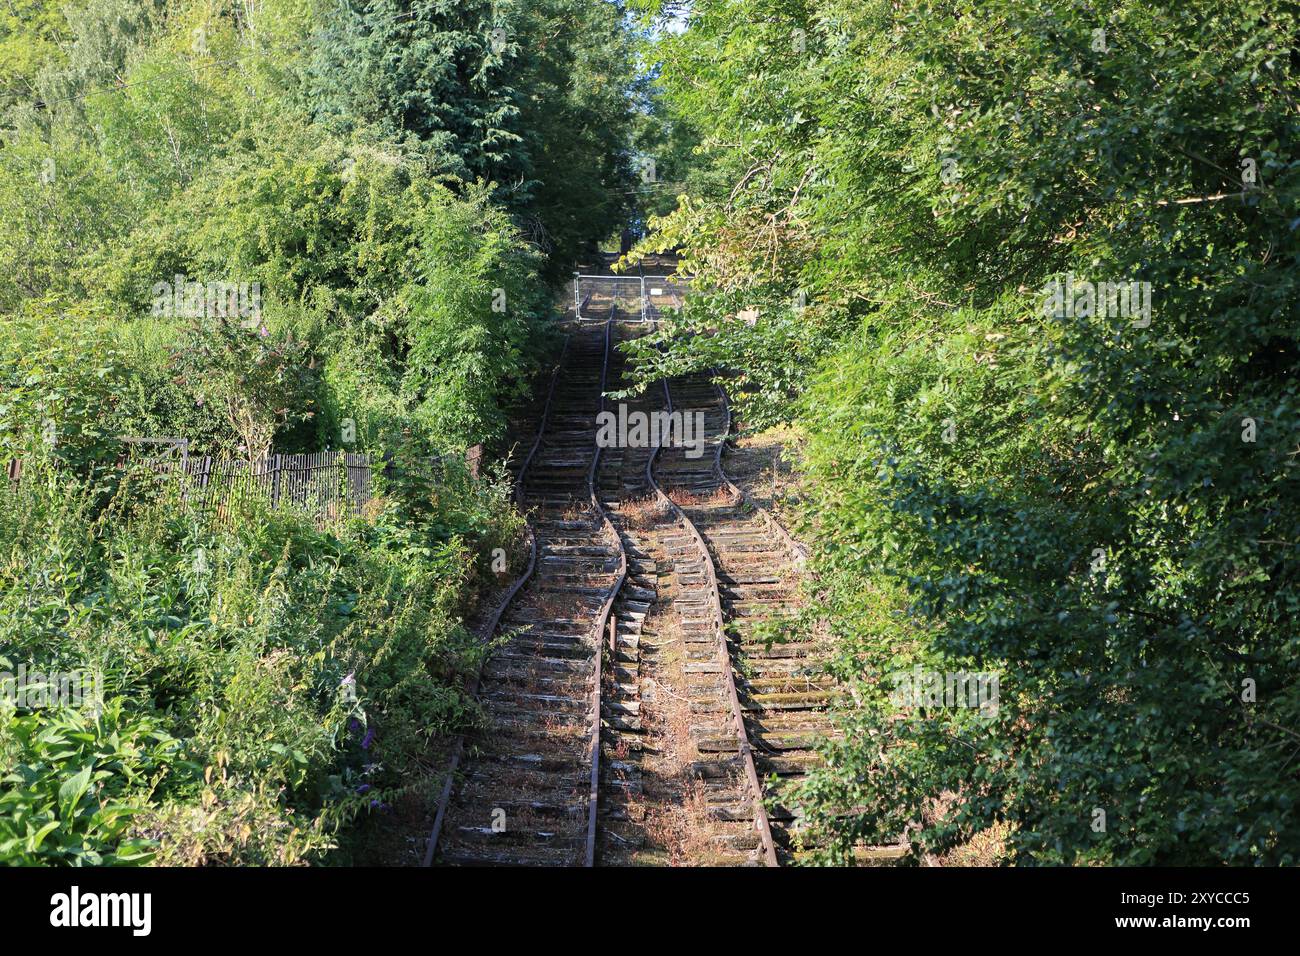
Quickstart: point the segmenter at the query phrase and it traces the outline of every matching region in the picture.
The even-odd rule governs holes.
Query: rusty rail
[[[611,620],[612,610],[627,573],[627,559],[621,540],[596,492],[595,477],[600,464],[601,450],[597,444],[586,478],[588,497],[601,519],[602,529],[611,536],[619,552],[619,573],[603,602],[600,613],[594,622],[594,655],[590,704],[590,784],[584,860],[586,866],[594,866],[598,808],[600,769],[601,701],[603,661],[602,649],[604,629]],[[425,866],[432,865],[447,814],[454,785],[455,773],[465,749],[465,735],[457,738],[424,860]],[[526,476],[539,450],[547,432],[558,381],[563,369],[563,356],[553,376],[536,438],[520,469],[515,490],[516,501],[522,507]],[[533,534],[530,539],[530,560],[525,576],[516,581],[493,615],[483,640],[490,639],[509,604],[531,576],[538,561],[538,542]],[[600,387],[600,410],[604,410],[613,323],[612,316],[606,323]],[[477,695],[482,674],[481,664],[471,692]]]
[[[422,865],[429,868],[432,864],[453,788],[455,775],[464,752],[465,733],[457,736],[439,799],[434,822]],[[516,476],[515,502],[522,508],[522,491],[525,475],[539,448],[545,432],[558,379],[568,351],[569,340],[566,336],[561,354],[551,378],[538,429],[535,439]],[[530,526],[527,530],[529,546],[529,560],[523,574],[512,584],[484,626],[482,641],[486,643],[491,640],[506,609],[535,571],[537,560],[537,543],[535,535]],[[470,696],[477,696],[482,674],[483,661],[481,661],[470,689]]]
[[[603,527],[613,538],[618,547],[620,563],[618,576],[602,608],[595,631],[595,676],[592,694],[591,766],[585,866],[594,867],[598,804],[601,716],[601,691],[603,676],[603,660],[602,651],[604,630],[611,617],[614,603],[627,578],[627,555],[620,536],[596,491],[595,480],[603,448],[597,443],[587,478],[590,500],[601,517]],[[606,324],[600,388],[600,411],[604,411],[614,313],[612,309]],[[611,657],[616,649],[616,620],[611,627]]]
[[[727,644],[720,589],[713,559],[702,536],[681,507],[663,492],[653,476],[653,464],[662,446],[656,444],[646,465],[646,474],[659,502],[666,505],[683,524],[701,554],[708,580],[710,603],[715,624],[717,654],[727,692],[739,749],[746,777],[753,794],[754,824],[760,838],[765,866],[775,867],[779,864],[763,798],[763,790],[758,776],[735,682],[733,667]],[[721,454],[726,432],[718,444],[714,467],[721,477]],[[665,380],[662,384],[668,413],[672,413],[672,401],[668,385]],[[727,411],[727,432],[730,428],[730,415]]]

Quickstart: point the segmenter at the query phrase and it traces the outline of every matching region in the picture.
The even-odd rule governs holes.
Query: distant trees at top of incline
[[[434,172],[497,183],[498,199],[520,217],[526,234],[552,256],[558,273],[586,244],[613,231],[628,215],[633,174],[629,151],[633,122],[631,92],[636,80],[631,39],[616,5],[585,0],[426,5],[394,0],[372,3],[341,0],[328,8],[303,65],[303,93],[311,114],[329,127],[407,141]]]
[[[27,313],[56,328],[71,320],[128,339],[134,413],[142,429],[185,435],[204,445],[237,440],[214,412],[213,377],[200,366],[214,356],[181,343],[221,339],[172,316],[151,315],[151,290],[165,282],[260,284],[268,342],[293,343],[304,367],[285,371],[314,390],[311,420],[274,423],[275,445],[303,451],[337,441],[337,418],[355,419],[360,442],[386,441],[409,432],[440,445],[489,441],[503,429],[504,407],[519,399],[544,348],[541,319],[551,307],[547,280],[566,276],[579,252],[623,225],[631,202],[635,68],[632,39],[616,6],[594,0],[491,4],[354,3],[349,0],[266,0],[258,4],[81,0],[57,15],[0,17],[0,102],[5,130],[0,155],[0,257],[11,265],[0,277],[0,313]],[[16,342],[29,331],[12,325],[6,332]]]

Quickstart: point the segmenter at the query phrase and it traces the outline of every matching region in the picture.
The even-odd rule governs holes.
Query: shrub
[[[503,540],[517,528],[494,518],[508,513],[504,484],[479,484],[456,473],[403,489],[372,521],[353,519],[323,530],[304,515],[250,504],[219,525],[188,511],[173,485],[128,472],[110,499],[49,463],[34,466],[19,485],[0,489],[0,656],[49,671],[90,670],[103,675],[104,717],[64,709],[9,715],[3,741],[4,775],[24,786],[6,797],[5,859],[77,860],[75,845],[110,862],[146,861],[283,862],[321,860],[351,823],[409,784],[434,737],[462,728],[477,712],[462,687],[479,649],[457,621],[475,599],[486,543]],[[73,811],[62,808],[58,789],[87,768],[88,782]],[[194,834],[196,822],[214,829]]]

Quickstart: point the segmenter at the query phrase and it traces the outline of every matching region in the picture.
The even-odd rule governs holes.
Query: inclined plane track
[[[672,602],[679,624],[695,778],[703,791],[708,849],[695,863],[774,866],[793,860],[801,852],[798,811],[786,801],[787,788],[818,763],[817,745],[835,733],[827,710],[833,688],[818,667],[818,650],[810,636],[797,628],[773,643],[769,631],[798,612],[798,573],[807,554],[782,525],[726,476],[722,459],[732,420],[725,394],[706,375],[675,379],[628,401],[626,412],[669,411],[703,419],[702,445],[683,444],[681,432],[662,446],[598,448],[596,414],[606,408],[605,390],[621,382],[622,357],[611,355],[616,328],[613,308],[606,323],[576,325],[554,374],[535,443],[519,469],[516,500],[529,517],[529,562],[524,574],[479,624],[480,636],[512,635],[484,664],[475,690],[486,714],[486,729],[455,749],[425,861],[466,865],[594,865],[598,856],[628,859],[629,807],[639,796],[641,639],[643,623],[656,599],[656,565],[632,540],[650,534],[676,585]],[[625,506],[638,515],[647,499],[658,503],[652,530],[629,536]],[[902,848],[861,848],[859,859],[895,858]]]
[[[692,459],[680,446],[663,450],[659,463],[660,481],[684,530],[671,550],[683,576],[702,584],[694,618],[684,622],[690,663],[687,668],[693,715],[692,736],[701,755],[700,774],[706,785],[718,862],[773,866],[790,862],[805,849],[799,839],[800,815],[786,798],[789,787],[819,763],[818,745],[835,734],[827,708],[834,688],[819,666],[818,647],[801,627],[771,641],[771,630],[794,618],[799,607],[798,572],[807,552],[772,515],[751,500],[724,472],[723,453],[732,423],[725,393],[705,376],[692,376],[665,384],[667,406],[686,415],[703,415],[707,452]],[[867,860],[898,856],[897,849],[864,849],[858,854]]]
[[[604,630],[628,567],[623,547],[594,488],[602,451],[595,444],[595,416],[603,408],[612,323],[579,326],[570,337],[545,410],[537,442],[519,473],[517,501],[528,514],[532,535],[530,571],[502,605],[502,612],[483,636],[490,639],[498,629],[511,637],[484,664],[476,691],[485,713],[485,730],[473,737],[445,787],[425,861],[454,865],[593,865],[600,766],[601,671]]]

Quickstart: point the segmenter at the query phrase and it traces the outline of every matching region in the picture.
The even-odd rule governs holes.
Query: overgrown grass
[[[381,811],[420,768],[432,738],[464,725],[475,713],[461,686],[479,650],[459,618],[488,578],[482,556],[518,532],[501,481],[472,482],[461,472],[391,488],[373,520],[352,519],[323,531],[305,515],[255,506],[218,527],[185,508],[177,491],[142,475],[114,476],[108,486],[74,479],[67,471],[40,465],[28,469],[20,486],[0,485],[0,670],[94,671],[102,675],[103,709],[21,709],[0,701],[0,860],[10,863],[292,864],[326,861],[361,816]]]

